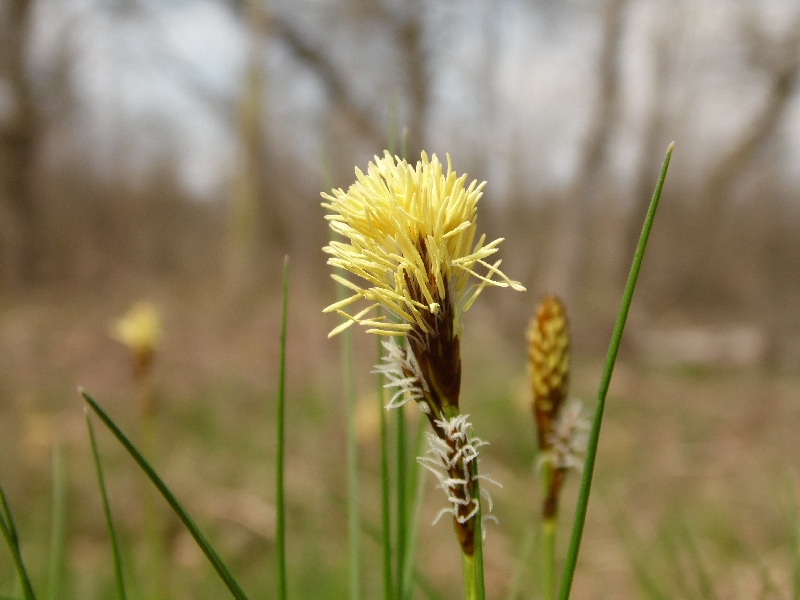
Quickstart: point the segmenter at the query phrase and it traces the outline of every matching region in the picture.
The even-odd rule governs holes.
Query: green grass
[[[386,413],[381,379],[362,384],[357,348],[343,346],[346,402],[338,402],[339,386],[316,387],[287,379],[288,263],[284,264],[276,393],[233,377],[169,398],[175,403],[160,416],[159,431],[170,433],[159,447],[165,472],[159,475],[123,432],[126,414],[120,404],[108,401],[119,421],[84,392],[84,400],[118,442],[100,452],[88,413],[87,432],[94,467],[93,496],[101,498],[95,515],[66,510],[66,489],[85,500],[89,489],[84,473],[90,454],[54,448],[49,502],[15,501],[24,523],[21,541],[5,494],[0,488],[0,526],[11,558],[0,557],[0,600],[34,600],[33,582],[41,581],[48,598],[110,599],[142,596],[137,562],[126,555],[125,540],[138,549],[144,538],[124,506],[128,480],[136,477],[133,463],[120,460],[124,448],[177,515],[169,527],[171,546],[164,559],[176,570],[173,581],[178,598],[220,598],[218,578],[234,598],[247,599],[244,589],[254,590],[253,597],[306,598],[329,600],[350,597],[441,600],[459,597],[458,560],[447,525],[427,526],[441,502],[440,494],[426,494],[429,481],[410,456],[422,454],[423,418],[415,431],[404,411]],[[731,505],[723,518],[730,524],[716,532],[699,499],[706,492],[699,477],[652,472],[658,453],[630,456],[671,426],[681,448],[727,432],[699,410],[699,400],[682,397],[698,383],[683,373],[649,373],[626,401],[629,405],[607,411],[613,427],[604,459],[593,465],[601,446],[599,431],[614,362],[644,247],[640,244],[601,381],[593,440],[581,490],[567,486],[566,497],[577,501],[578,544],[588,521],[587,538],[604,526],[602,509],[586,522],[591,478],[603,483],[604,494],[595,500],[598,508],[623,507],[612,528],[591,539],[619,545],[629,562],[632,581],[643,597],[655,600],[677,597],[711,600],[728,596],[730,572],[748,568],[764,594],[800,600],[800,529],[795,488],[790,489],[788,505],[759,504],[771,520],[764,539],[750,542],[746,528],[736,529],[737,519],[753,513],[750,506]],[[478,598],[529,598],[539,593],[539,563],[531,559],[536,543],[533,508],[536,504],[536,474],[531,468],[534,442],[531,416],[514,408],[513,373],[524,378],[524,363],[487,357],[464,391],[464,404],[471,406],[482,436],[492,441],[484,456],[487,473],[500,470],[505,488],[494,495],[502,527],[493,529],[477,554]],[[218,509],[203,532],[178,497],[185,498],[197,515],[214,504],[202,500],[224,491],[261,490],[275,469],[275,532],[253,533],[237,522],[220,521]],[[85,589],[74,584],[75,556],[102,542],[107,559]],[[728,375],[703,374],[703,397],[724,398],[721,408],[728,407],[738,385]],[[369,410],[378,412],[375,436],[359,437],[360,389],[370,389]],[[583,396],[596,381],[597,363],[576,364],[575,389]],[[573,534],[561,591],[568,598],[579,551]],[[22,468],[12,491],[23,499],[42,495],[35,481],[26,485]],[[657,494],[670,492],[681,484],[680,509],[666,511]],[[603,569],[589,554],[581,564],[587,580],[602,581]],[[183,541],[188,533],[212,568],[197,566]],[[647,395],[673,402],[674,420],[661,419],[667,412]],[[644,513],[657,533],[639,534],[637,524]],[[779,430],[794,412],[776,413],[772,426]],[[659,485],[663,485],[642,503],[635,494]],[[789,577],[775,577],[776,554]],[[733,489],[748,489],[737,480],[725,482]],[[246,501],[227,512],[248,512]],[[49,527],[30,527],[29,523],[49,522]]]

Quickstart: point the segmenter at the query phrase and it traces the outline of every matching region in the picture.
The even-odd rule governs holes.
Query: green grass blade
[[[248,600],[246,595],[214,549],[188,514],[163,481],[157,474],[139,451],[105,412],[87,392],[80,390],[81,395],[105,425],[123,446],[158,490],[182,522],[210,562],[233,596],[238,600]]]
[[[96,443],[96,439],[90,417],[87,409],[85,409],[85,415],[94,462],[107,526],[111,543],[114,566],[115,583],[118,596],[120,600],[126,600],[126,595],[122,571],[122,563],[115,531],[112,518],[104,480],[100,458]]]
[[[656,580],[648,567],[644,558],[645,553],[641,543],[637,538],[630,523],[624,514],[620,512],[616,516],[617,527],[623,540],[624,545],[633,569],[635,577],[645,597],[651,600],[668,600],[670,596],[664,591]]]
[[[687,570],[681,561],[679,554],[679,549],[674,538],[676,534],[672,531],[676,526],[672,522],[669,524],[665,524],[661,529],[659,537],[660,543],[667,562],[671,567],[673,575],[672,580],[674,586],[677,590],[680,597],[690,600],[700,600],[698,593],[693,589],[687,580],[686,575]]]
[[[789,504],[790,540],[792,555],[793,572],[792,575],[792,600],[800,600],[800,505],[798,507],[796,479],[790,485],[788,490]]]
[[[439,593],[429,579],[419,572],[414,572],[414,580],[418,587],[429,600],[445,600],[445,597]]]
[[[19,545],[19,537],[8,504],[5,493],[0,485],[0,529],[6,541],[12,556],[22,589],[23,596],[24,600],[35,600],[35,596],[32,585],[23,561]]]
[[[392,577],[391,524],[389,464],[388,453],[388,438],[384,388],[384,377],[382,372],[377,372],[377,391],[379,418],[381,494],[381,532],[383,600],[393,600],[395,589]],[[380,336],[377,340],[377,364],[381,364],[382,358],[382,346]],[[382,313],[379,306],[378,315],[379,319]]]
[[[683,517],[679,515],[678,520],[679,534],[684,546],[688,553],[694,572],[701,598],[705,600],[715,600],[717,596],[714,590],[711,577],[702,559],[694,537],[690,528]]]
[[[57,600],[62,597],[62,580],[65,569],[65,532],[66,528],[65,513],[65,493],[66,481],[63,460],[63,453],[60,446],[57,442],[53,449],[53,459],[52,471],[53,491],[51,527],[51,544],[48,571],[48,599]]]
[[[350,600],[360,600],[360,530],[359,497],[358,458],[358,445],[356,427],[356,398],[352,332],[351,327],[340,334],[345,389],[346,415],[347,478],[348,502],[347,516],[348,520],[349,578]],[[345,298],[345,289],[341,284],[337,284],[337,296],[339,300]]]
[[[398,598],[404,598],[403,587],[406,578],[405,562],[407,535],[407,520],[409,508],[407,504],[406,485],[407,470],[406,463],[406,431],[404,407],[400,407],[392,411],[394,418],[395,466],[395,475],[396,521],[395,525],[396,547],[396,564],[395,569],[398,588],[397,594]]]
[[[506,596],[506,600],[518,600],[521,590],[524,573],[529,570],[529,566],[533,560],[534,550],[537,545],[538,537],[538,529],[531,525],[523,537],[520,551],[515,562],[514,570],[510,582],[508,592]]]
[[[279,600],[286,600],[287,594],[285,535],[284,473],[285,421],[285,386],[288,291],[289,260],[288,255],[284,257],[283,274],[281,320],[280,341],[279,375],[278,386],[276,470],[276,545],[277,577],[277,596]]]
[[[645,250],[667,172],[674,145],[670,144],[666,154],[635,253],[608,351],[604,369],[600,382],[596,407],[587,445],[586,455],[574,520],[563,573],[559,599],[567,600],[570,596],[587,510],[605,402],[623,331],[632,299]]]
[[[403,579],[401,585],[399,598],[410,600],[412,591],[413,577],[415,573],[415,559],[417,542],[421,521],[423,504],[425,495],[428,470],[415,463],[411,471],[414,477],[414,501],[407,519],[409,525],[403,546],[405,550],[402,560]],[[415,456],[421,456],[425,438],[424,434],[427,421],[427,418],[420,418],[416,435],[415,448]]]

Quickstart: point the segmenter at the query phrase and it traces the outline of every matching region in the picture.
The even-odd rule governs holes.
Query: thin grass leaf
[[[23,562],[19,545],[18,536],[3,489],[0,485],[0,508],[2,508],[2,514],[0,514],[0,528],[8,546],[16,569],[25,600],[35,600],[35,595],[26,569]]]
[[[685,519],[679,515],[678,518],[678,531],[685,548],[687,550],[701,596],[705,600],[715,600],[717,596],[714,590],[712,580],[708,571],[702,559],[693,534]]]
[[[570,541],[563,573],[559,599],[565,600],[569,598],[577,562],[580,545],[585,522],[605,402],[623,331],[632,299],[645,250],[667,172],[674,145],[670,144],[667,151],[634,256],[615,326],[613,331],[599,388],[594,417],[587,444],[586,455]]]
[[[539,529],[531,525],[523,537],[521,548],[517,556],[507,595],[505,600],[518,600],[520,593],[524,574],[529,570],[529,566],[533,559],[534,549],[537,545]]]
[[[379,418],[381,493],[381,533],[383,600],[393,600],[395,589],[392,574],[391,525],[390,489],[387,421],[386,417],[384,379],[383,373],[379,371],[377,375],[377,391]],[[380,364],[382,359],[382,346],[380,338],[377,338],[377,360],[376,364]],[[378,307],[378,318],[382,313],[381,307]],[[393,143],[390,136],[390,145]]]
[[[681,596],[690,600],[699,600],[700,596],[689,584],[686,578],[686,569],[682,563],[679,556],[678,548],[675,542],[673,534],[666,526],[661,528],[659,537],[662,549],[668,562],[672,568],[673,575],[672,579],[676,586]]]
[[[624,544],[637,581],[645,596],[651,600],[669,600],[670,596],[657,582],[651,573],[643,558],[644,554],[644,549],[639,541],[636,537],[630,524],[623,513],[619,512],[616,517],[617,526]]]
[[[285,421],[285,389],[288,294],[289,258],[287,254],[284,259],[283,272],[280,347],[277,411],[276,485],[276,542],[277,596],[279,600],[285,600],[287,595],[285,532],[284,475]]]
[[[773,576],[765,559],[756,553],[751,553],[750,558],[755,563],[761,577],[762,589],[759,598],[782,598],[786,597],[780,591],[780,587]]]
[[[360,533],[358,459],[358,445],[356,427],[356,399],[353,351],[352,328],[340,333],[344,383],[345,388],[347,465],[348,515],[349,578],[350,600],[360,600]],[[337,284],[337,297],[340,301],[345,295],[344,285]]]
[[[407,469],[406,464],[406,429],[404,407],[400,407],[393,411],[395,452],[394,451],[395,465],[395,497],[396,501],[395,522],[396,549],[395,556],[395,570],[398,588],[396,597],[405,598],[403,585],[406,580],[406,572],[405,559],[407,548],[407,521],[409,508],[407,503],[406,486]]]
[[[422,580],[424,588],[431,593],[433,598],[443,598],[435,590],[430,582],[420,571],[413,567],[407,569],[409,582],[415,582],[419,584]],[[361,531],[366,537],[377,545],[382,545],[380,528],[362,518],[361,523]],[[338,503],[343,510],[345,504],[343,500]],[[424,480],[426,471],[424,469],[420,469]],[[409,590],[408,599],[412,596]]]
[[[48,568],[48,599],[57,600],[62,596],[62,580],[65,569],[65,531],[66,527],[65,514],[65,493],[66,481],[63,462],[63,454],[60,444],[56,443],[53,448],[52,467],[53,494],[52,503],[51,532],[51,544]]]
[[[428,471],[415,462],[411,472],[415,477],[414,486],[414,500],[408,518],[409,525],[404,545],[405,553],[402,559],[404,577],[401,583],[401,593],[399,597],[405,600],[410,600],[412,593],[412,577],[415,572],[415,560],[418,536],[420,528],[422,513],[422,508],[426,491],[426,485]],[[426,419],[420,417],[416,434],[415,449],[415,456],[421,456],[424,442]]]
[[[23,561],[19,545],[19,538],[4,491],[0,485],[0,508],[2,512],[0,515],[0,528],[10,550],[22,590],[24,600],[35,600],[36,597],[28,574]]]
[[[88,393],[81,389],[80,394],[105,425],[123,446],[158,490],[182,522],[210,562],[233,596],[238,600],[248,600],[246,595],[212,546],[176,498],[139,451],[114,422]]]
[[[437,591],[429,579],[419,572],[415,570],[414,575],[414,580],[417,586],[428,599],[429,600],[445,600],[445,597]]]
[[[789,509],[790,537],[790,542],[792,554],[793,573],[792,576],[792,600],[800,600],[800,510],[797,499],[797,485],[795,479],[790,483],[788,491]]]
[[[111,543],[114,567],[115,583],[117,594],[120,600],[127,600],[122,571],[122,563],[120,555],[118,543],[112,518],[104,480],[100,458],[92,423],[87,409],[85,407],[85,416],[99,487],[106,521],[106,525]]]

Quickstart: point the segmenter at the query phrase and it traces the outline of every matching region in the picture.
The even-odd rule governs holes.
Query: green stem
[[[416,549],[422,514],[423,501],[425,496],[427,475],[428,471],[415,462],[412,472],[414,476],[414,500],[409,513],[409,525],[407,532],[406,540],[404,544],[405,554],[402,561],[403,567],[403,578],[401,584],[401,593],[399,598],[403,600],[411,600],[413,578],[416,577],[415,564]],[[424,436],[427,419],[419,418],[415,446],[415,455],[420,457],[425,437]]]
[[[476,555],[469,556],[462,551],[462,568],[464,591],[464,596],[465,600],[480,600],[477,581],[477,572]]]
[[[396,524],[395,528],[396,542],[396,555],[397,598],[403,598],[403,583],[405,579],[405,566],[404,562],[406,551],[407,529],[407,516],[408,512],[406,488],[406,431],[404,411],[404,407],[399,407],[393,411],[395,428],[395,446],[396,478],[395,482],[397,503],[396,510]]]
[[[360,600],[360,530],[358,464],[358,444],[356,430],[356,400],[352,334],[352,330],[348,329],[341,334],[341,338],[346,400],[346,431],[347,465],[348,513],[349,578],[350,600]],[[343,295],[343,286],[337,286],[339,295]]]
[[[49,569],[49,585],[48,596],[50,600],[56,600],[63,595],[61,588],[64,573],[65,543],[65,513],[66,481],[64,467],[63,455],[60,444],[56,443],[53,449],[53,496],[51,534],[51,547]]]
[[[605,402],[621,339],[649,235],[664,183],[674,145],[670,144],[665,157],[635,253],[608,351],[604,368],[599,387],[597,403],[587,445],[586,456],[571,536],[566,558],[562,579],[559,600],[565,600],[569,598],[586,516]]]
[[[382,554],[383,600],[391,600],[394,596],[394,587],[392,579],[391,524],[390,503],[390,488],[388,454],[388,440],[384,388],[384,375],[378,371],[377,382],[380,440],[380,463],[381,485],[381,534]],[[377,341],[377,352],[378,360],[377,364],[381,364],[382,348],[380,337]],[[378,316],[381,312],[379,307]]]
[[[288,294],[289,258],[287,254],[284,259],[283,272],[280,348],[278,390],[276,468],[276,551],[277,573],[277,597],[281,600],[285,600],[287,596],[285,533],[284,473],[285,421],[285,388]]]
[[[556,489],[554,480],[556,473],[551,462],[545,461],[542,465],[541,470],[544,498],[543,512],[541,526],[541,547],[542,591],[544,600],[555,600],[556,582],[555,540],[557,525],[557,515],[558,489]]]
[[[553,518],[542,520],[541,529],[542,551],[542,580],[543,598],[546,600],[553,600],[555,597],[555,581],[556,577],[555,572],[556,568],[555,555],[556,543],[555,545],[557,520]]]

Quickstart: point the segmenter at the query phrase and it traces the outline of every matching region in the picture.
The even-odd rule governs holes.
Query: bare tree
[[[0,101],[2,107],[0,114],[0,282],[8,286],[30,280],[34,274],[36,258],[36,210],[31,191],[31,175],[37,138],[37,115],[27,67],[33,0],[10,0],[2,5],[0,16]]]
[[[589,246],[590,226],[592,219],[592,201],[600,187],[601,178],[607,162],[610,140],[619,117],[620,105],[619,66],[624,12],[629,0],[608,0],[603,21],[603,34],[597,71],[599,76],[599,87],[594,103],[594,109],[588,132],[582,147],[575,183],[564,202],[551,238],[549,259],[545,271],[543,285],[548,291],[559,294],[569,301],[575,298],[584,267]]]

